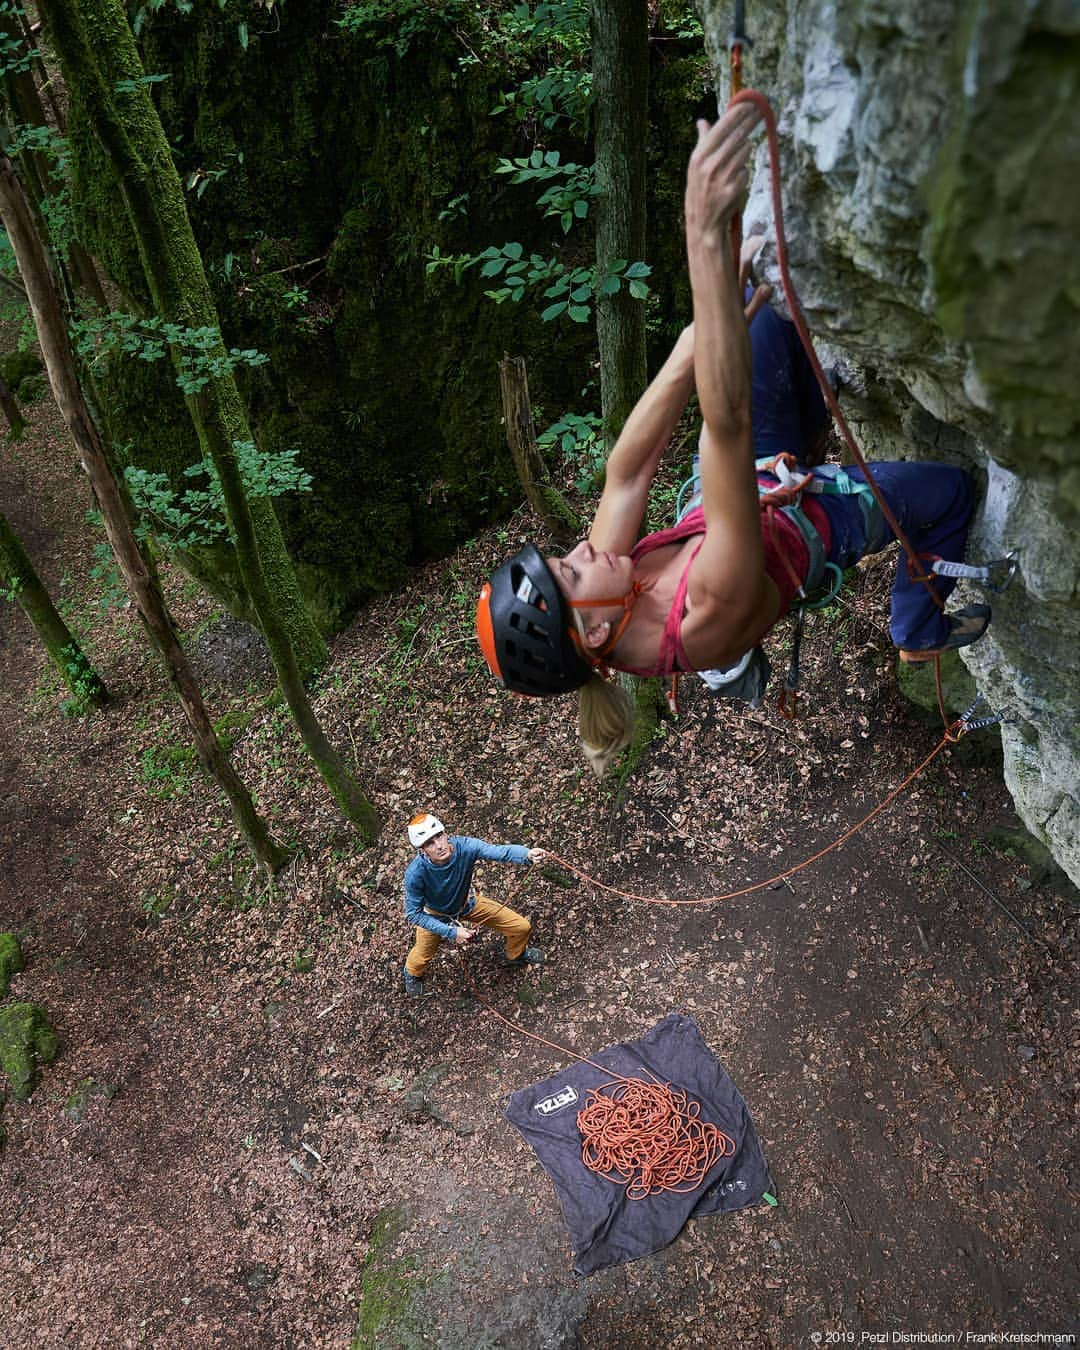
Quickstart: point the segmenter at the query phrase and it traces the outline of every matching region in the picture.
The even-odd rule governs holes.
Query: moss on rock
[[[6,997],[9,991],[11,977],[23,969],[24,965],[20,946],[17,937],[12,932],[1,932],[0,937],[0,997]]]
[[[35,1085],[37,1063],[49,1062],[55,1057],[57,1050],[57,1038],[43,1010],[33,1003],[13,1003],[0,1009],[0,1067],[11,1082],[13,1096],[20,1101],[30,1097]]]
[[[419,1350],[425,1343],[425,1320],[412,1308],[419,1262],[415,1256],[394,1256],[393,1247],[404,1226],[403,1216],[398,1209],[385,1209],[378,1215],[373,1226],[362,1276],[357,1328],[349,1350]]]

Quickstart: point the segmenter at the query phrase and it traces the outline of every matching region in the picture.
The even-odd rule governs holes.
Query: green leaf
[[[249,40],[249,32],[247,22],[240,22],[238,26],[238,36],[241,46],[244,51],[248,50]]]
[[[647,283],[637,280],[632,280],[629,284],[629,289],[630,293],[635,299],[642,300],[648,297],[649,291]]]
[[[615,276],[608,276],[602,282],[599,290],[600,296],[608,296],[617,293],[621,287],[621,282],[619,277]]]
[[[564,312],[567,308],[567,301],[560,301],[548,307],[542,311],[540,316],[543,322],[549,322]]]
[[[494,276],[501,272],[505,264],[506,259],[500,258],[488,260],[481,269],[480,277],[489,277]]]
[[[522,244],[515,242],[504,244],[503,250],[503,254],[507,257],[515,260],[521,258],[523,251]]]
[[[648,277],[651,273],[651,267],[643,262],[636,262],[627,267],[625,274],[626,279]]]
[[[586,302],[590,299],[592,294],[591,287],[584,285],[575,288],[571,293],[571,300],[578,303]]]
[[[568,309],[569,316],[574,322],[581,323],[589,322],[591,312],[588,306],[582,306],[570,305]]]

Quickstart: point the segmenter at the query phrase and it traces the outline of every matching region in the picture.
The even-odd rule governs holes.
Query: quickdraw
[[[974,715],[981,704],[985,704],[986,700],[981,692],[977,691],[975,698],[968,708],[957,720],[946,734],[951,743],[957,741],[969,733],[995,725],[1014,725],[1016,720],[1006,712],[989,713],[976,719]]]
[[[950,561],[938,558],[933,561],[930,569],[934,574],[945,577],[970,580],[986,590],[999,595],[1007,590],[1017,573],[1019,564],[1016,552],[1012,551],[1004,557],[981,565]]]

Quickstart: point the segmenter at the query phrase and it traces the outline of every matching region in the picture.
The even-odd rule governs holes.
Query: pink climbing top
[[[676,672],[688,673],[694,670],[682,644],[681,627],[684,616],[689,571],[701,547],[700,542],[693,551],[681,577],[663,632],[658,661],[654,668],[644,669],[620,665],[620,669],[642,677],[669,675]],[[699,534],[703,543],[706,528],[703,508],[699,506],[688,512],[677,525],[646,536],[635,545],[631,557],[634,562],[657,549]],[[769,527],[767,515],[761,514],[761,526],[766,572],[780,592],[781,608],[778,618],[787,613],[796,589]],[[796,575],[804,579],[809,571],[810,557],[806,544],[797,526],[781,511],[773,514],[779,542]],[[831,532],[828,518],[821,504],[808,495],[802,498],[802,509],[820,536],[827,555],[831,543]],[[766,486],[773,486],[774,480],[767,478],[762,480]]]

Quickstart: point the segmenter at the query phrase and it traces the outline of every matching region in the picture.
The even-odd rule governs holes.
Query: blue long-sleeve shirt
[[[529,850],[523,845],[494,845],[470,836],[452,836],[453,853],[446,863],[436,865],[420,851],[408,866],[404,876],[405,913],[408,921],[445,939],[453,939],[457,925],[435,916],[445,914],[449,920],[467,917],[474,904],[472,879],[475,862],[481,860],[529,865]],[[435,915],[424,911],[436,911]]]

